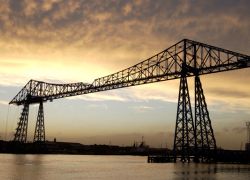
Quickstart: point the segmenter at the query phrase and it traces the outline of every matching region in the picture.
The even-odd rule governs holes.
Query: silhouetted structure
[[[213,161],[216,149],[216,143],[202,87],[199,76],[201,75],[246,68],[250,67],[250,56],[245,55],[195,41],[185,39],[155,55],[148,59],[128,68],[107,76],[95,79],[92,84],[81,83],[63,84],[53,84],[40,81],[30,80],[24,87],[12,100],[9,104],[24,105],[23,109],[14,140],[16,141],[25,142],[27,137],[28,111],[29,104],[38,103],[42,104],[42,102],[49,101],[56,99],[85,94],[145,84],[175,79],[180,79],[180,84],[175,133],[174,148],[174,158],[180,158],[183,162],[188,161],[193,158],[197,161]],[[193,119],[188,87],[187,78],[195,76],[195,120]],[[44,129],[43,118],[38,118],[38,128],[35,133],[42,132]]]
[[[245,145],[245,149],[246,151],[250,151],[250,122],[246,122],[247,132],[247,141]]]
[[[39,105],[39,107],[37,119],[35,130],[34,139],[33,141],[36,142],[45,142],[45,133],[44,118],[43,104],[42,100]]]
[[[183,71],[183,75],[180,80],[179,96],[178,100],[177,115],[175,133],[174,144],[175,162],[177,156],[180,155],[181,159],[182,162],[188,161],[189,163],[191,155],[194,155],[195,141],[195,130],[190,100],[187,81],[184,70]]]
[[[29,109],[29,103],[24,103],[23,112],[22,110],[21,116],[18,123],[18,127],[16,128],[16,132],[14,136],[14,141],[22,142],[26,142],[27,138],[28,121]]]

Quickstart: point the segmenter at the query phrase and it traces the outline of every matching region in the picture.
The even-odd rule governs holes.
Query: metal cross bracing
[[[188,87],[187,79],[184,73],[180,80],[179,94],[178,101],[177,109],[176,124],[175,128],[174,147],[174,151],[175,161],[178,156],[180,156],[181,161],[184,162],[190,162],[190,158],[193,154],[194,156],[195,144],[195,130],[193,118],[191,105]]]
[[[16,132],[14,136],[14,141],[22,142],[26,142],[27,138],[28,121],[29,109],[29,104],[27,103],[25,103],[23,109],[22,114],[21,112],[21,116],[19,120],[18,125],[16,129]]]
[[[35,130],[34,137],[33,141],[36,142],[45,142],[45,130],[44,121],[44,117],[43,102],[41,101],[39,105],[39,107],[37,119]]]
[[[183,67],[187,68],[188,72],[185,77],[193,76],[196,74],[200,75],[232,70],[250,67],[250,56],[245,55],[194,41],[185,39],[181,41],[163,51],[133,66],[110,75],[95,79],[91,84],[82,83],[62,84],[55,84],[43,82],[42,81],[30,80],[18,94],[11,100],[10,104],[22,105],[27,102],[30,103],[40,103],[41,100],[45,101],[85,94],[132,86],[169,80],[181,78],[181,72]]]
[[[188,39],[184,39],[179,42],[159,53],[131,67],[103,77],[95,79],[91,84],[84,83],[60,84],[53,84],[34,80],[30,80],[23,88],[10,102],[10,104],[22,105],[26,106],[30,104],[48,101],[52,101],[56,99],[108,90],[145,84],[176,79],[181,79],[176,125],[175,140],[175,153],[176,157],[181,156],[181,160],[186,161],[190,161],[190,156],[196,156],[197,159],[205,162],[208,155],[212,150],[216,149],[216,144],[210,119],[201,84],[199,77],[201,75],[246,68],[250,67],[250,56],[227,50]],[[189,93],[186,78],[195,76],[195,122],[193,119],[190,104]],[[23,112],[20,119],[20,124],[23,116]],[[24,132],[22,136],[28,136]],[[181,132],[187,134],[177,134]],[[15,136],[15,140],[20,141]],[[28,123],[28,115],[27,120]]]
[[[28,104],[36,103],[40,103],[41,101],[45,101],[49,100],[51,101],[56,98],[62,98],[67,97],[68,93],[84,90],[91,85],[84,83],[80,82],[80,83],[60,84],[48,83],[40,81],[32,80],[30,80],[22,89],[13,99],[10,103],[10,104],[14,104],[21,105],[25,103],[30,103]]]
[[[196,142],[195,146],[196,148],[196,160],[198,161],[207,162],[214,161],[215,152],[216,148],[216,142],[208,110],[203,91],[201,82],[199,76],[195,76],[195,122]]]

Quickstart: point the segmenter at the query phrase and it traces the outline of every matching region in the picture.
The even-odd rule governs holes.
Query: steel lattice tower
[[[130,67],[102,77],[94,79],[91,84],[82,82],[63,84],[48,83],[31,79],[10,102],[9,104],[24,105],[15,135],[14,141],[25,142],[27,137],[28,116],[29,104],[40,104],[38,114],[35,132],[34,141],[45,141],[45,135],[43,108],[40,102],[52,101],[57,99],[116,89],[123,88],[164,81],[180,79],[179,97],[178,102],[174,143],[174,151],[175,159],[181,157],[181,161],[189,161],[194,157],[194,160],[209,161],[213,160],[213,152],[216,152],[216,143],[202,87],[199,76],[204,75],[242,69],[246,68],[250,68],[250,56],[203,43],[187,39],[183,39],[175,44],[160,52]],[[195,77],[195,92],[194,119],[193,119],[187,80],[188,77]]]
[[[14,136],[14,141],[16,141],[24,143],[26,142],[27,138],[28,121],[29,109],[29,104],[27,103],[25,103],[22,111],[21,116],[18,123],[17,122],[18,126],[16,129],[16,132]]]
[[[37,142],[45,142],[45,130],[44,121],[44,117],[43,102],[41,101],[39,105],[39,107],[37,119],[35,130],[34,136],[34,140],[32,141]]]
[[[194,155],[195,141],[195,135],[193,119],[191,106],[189,92],[188,88],[187,79],[185,75],[183,75],[180,80],[179,93],[177,111],[176,125],[175,129],[174,146],[174,150],[175,160],[176,162],[176,158],[180,156],[182,162],[186,162],[186,161],[190,162],[190,156]]]
[[[215,153],[216,147],[216,141],[214,135],[212,126],[205,98],[203,91],[201,82],[199,76],[195,76],[195,123],[196,141],[196,145],[195,143],[196,149],[196,160],[207,161],[208,161],[212,160],[214,151]]]

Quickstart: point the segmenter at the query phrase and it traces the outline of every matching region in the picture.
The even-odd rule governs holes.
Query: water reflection
[[[190,163],[192,164],[175,164],[174,167],[175,180],[213,180],[217,179],[216,174],[217,176],[217,165],[215,164],[206,164],[208,165],[200,164],[194,164]]]
[[[175,176],[174,177],[175,180],[208,180],[225,179],[229,179],[230,176],[233,179],[245,179],[245,177],[249,177],[246,179],[249,179],[250,175],[250,167],[249,165],[231,164],[196,164],[192,163],[188,164],[181,164],[176,163],[173,168]]]
[[[171,179],[178,180],[226,180],[230,179],[237,180],[243,180],[250,179],[250,165],[222,164],[196,164],[192,163],[188,164],[176,163],[146,163],[146,157],[134,156],[105,156],[69,155],[20,155],[0,154],[0,179],[22,180],[51,180],[58,179],[62,180],[75,179],[89,179],[94,180],[96,179],[105,180],[167,180]]]
[[[11,166],[14,168],[12,172],[13,172],[12,177],[13,180],[27,179],[39,179],[40,175],[41,177],[43,173],[43,168],[42,163],[43,159],[43,155],[13,155],[13,160],[14,166]]]

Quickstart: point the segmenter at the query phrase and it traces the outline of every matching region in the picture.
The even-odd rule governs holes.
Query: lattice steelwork
[[[188,69],[187,77],[193,76],[195,75],[194,71],[200,75],[232,70],[250,67],[250,57],[246,55],[241,54],[191,40],[184,39],[176,44],[144,61],[141,62],[133,66],[110,75],[96,79],[90,84],[83,83],[61,84],[55,84],[43,82],[42,81],[30,80],[24,87],[12,100],[9,104],[14,104],[21,105],[27,102],[32,103],[40,103],[41,100],[44,101],[73,96],[114,89],[150,83],[175,79],[180,78],[183,65]]]
[[[180,80],[179,95],[178,99],[177,114],[175,131],[174,144],[175,162],[177,157],[180,157],[182,162],[190,162],[190,157],[194,155],[195,143],[195,138],[194,123],[192,113],[191,105],[188,87],[187,79],[184,74],[183,76]]]
[[[22,105],[27,106],[27,104],[38,103],[46,101],[73,96],[121,88],[169,80],[182,78],[183,87],[186,86],[184,78],[195,76],[239,69],[250,67],[250,56],[238,53],[187,39],[184,39],[179,42],[159,53],[133,66],[107,76],[95,79],[91,84],[82,83],[64,84],[55,84],[43,82],[42,81],[30,80],[16,96],[11,100],[10,104]],[[196,127],[199,134],[203,139],[199,138],[196,143],[200,150],[216,148],[215,140],[209,136],[213,134],[204,96],[201,87],[197,89],[200,98],[198,106],[202,106],[196,110]],[[189,145],[182,149],[179,148],[179,137],[176,148],[182,153],[182,160],[189,160],[190,156],[185,154],[190,154],[193,148],[193,138],[189,139],[188,140]],[[182,120],[192,124],[188,113],[184,113],[183,117],[178,115],[179,118],[178,127]],[[209,134],[208,138],[204,136],[203,129]],[[191,134],[193,130],[190,125],[189,128],[183,128],[184,130],[189,129]],[[188,99],[183,103],[191,103]],[[15,135],[15,139],[18,140],[19,135]],[[183,94],[188,97],[188,93],[183,92]],[[184,135],[184,139],[190,136]],[[15,134],[20,134],[18,130]],[[185,70],[185,74],[183,74],[183,70]],[[184,100],[184,96],[180,98]],[[202,141],[204,145],[200,145]],[[21,122],[22,115],[19,122]]]
[[[43,102],[40,102],[39,107],[37,119],[35,130],[34,136],[34,140],[32,141],[37,142],[45,142],[45,130],[44,121],[44,117]]]
[[[208,162],[212,160],[216,149],[216,142],[208,110],[203,91],[201,82],[199,76],[196,76],[195,79],[195,121],[196,141],[196,160],[198,160],[204,162],[204,161]]]
[[[35,103],[40,103],[40,101],[45,101],[49,100],[52,101],[53,99],[62,98],[72,95],[71,93],[81,91],[88,88],[90,85],[85,83],[79,82],[81,83],[60,84],[57,84],[42,82],[43,81],[30,80],[22,89],[13,99],[10,103],[10,104],[14,104],[21,105],[27,102],[30,104]]]
[[[14,136],[14,141],[22,142],[22,143],[26,142],[27,138],[28,121],[29,109],[29,104],[27,103],[25,103],[22,111],[21,116],[18,123],[18,127],[16,128],[16,132]]]

